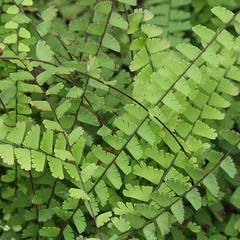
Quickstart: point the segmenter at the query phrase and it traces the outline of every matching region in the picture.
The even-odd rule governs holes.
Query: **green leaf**
[[[43,153],[32,150],[31,152],[32,164],[32,168],[33,168],[38,172],[42,172],[44,170],[46,158],[46,155]]]
[[[212,7],[211,12],[219,18],[223,23],[227,23],[228,22],[233,18],[234,14],[230,11],[223,7],[219,6],[213,8]]]
[[[56,178],[63,179],[64,179],[63,166],[62,161],[56,158],[49,156],[47,158],[50,169],[52,173],[52,176]]]
[[[58,118],[60,118],[68,111],[71,106],[71,104],[69,100],[66,100],[64,101],[57,107],[56,112]]]
[[[19,10],[17,6],[13,5],[9,6],[6,12],[6,13],[11,14],[18,14],[19,12]]]
[[[202,227],[196,224],[197,223],[189,222],[187,225],[187,226],[192,232],[196,233],[200,232],[201,228]]]
[[[123,218],[122,217],[118,218],[114,217],[116,218],[111,219],[111,221],[114,225],[120,232],[124,232],[130,229],[131,228],[129,222],[127,221]]]
[[[74,240],[74,233],[72,228],[68,225],[67,225],[63,232],[64,239],[67,240]]]
[[[214,196],[218,196],[219,191],[219,187],[216,179],[214,175],[213,174],[209,174],[203,181],[203,183],[207,188]]]
[[[31,102],[30,104],[34,107],[42,111],[52,111],[52,109],[50,105],[47,101],[31,101]]]
[[[78,120],[81,122],[94,126],[99,126],[99,123],[97,117],[92,113],[86,109],[85,108],[81,108],[78,114]]]
[[[157,240],[156,231],[156,229],[154,223],[150,223],[152,224],[149,224],[143,228],[143,231],[144,235],[147,240]]]
[[[22,143],[24,136],[26,127],[26,123],[24,122],[17,122],[16,127],[8,134],[7,139],[11,142],[16,143],[14,144],[20,145]]]
[[[176,49],[180,52],[190,60],[194,60],[200,53],[202,51],[196,47],[190,44],[182,43],[178,45],[177,44]]]
[[[52,77],[56,72],[56,68],[51,66],[47,68],[48,69],[42,72],[43,73],[38,74],[36,79],[38,83],[38,84],[42,85]]]
[[[135,55],[133,60],[132,61],[130,65],[130,69],[133,73],[133,71],[137,71],[139,69],[143,67],[147,64],[148,64],[150,60],[149,59],[147,52],[145,49],[143,49],[136,54],[138,55]]]
[[[139,143],[137,138],[135,137],[134,136],[128,144],[127,143],[127,148],[134,157],[134,158],[138,160],[142,157],[143,153],[141,146]]]
[[[89,165],[83,168],[81,173],[83,182],[87,182],[94,174],[98,167],[97,167],[95,163],[90,163]]]
[[[154,25],[148,24],[144,24],[141,26],[141,30],[147,35],[148,38],[158,37],[157,36],[161,35],[162,31],[163,32],[162,28],[159,27]]]
[[[9,165],[13,165],[14,163],[14,150],[12,145],[6,144],[0,144],[0,155],[3,160],[4,163]]]
[[[19,52],[30,52],[31,51],[29,47],[21,42],[20,41],[18,48]]]
[[[84,91],[79,88],[75,86],[73,86],[68,92],[66,96],[67,98],[80,99],[81,95],[82,97],[83,92]]]
[[[209,126],[202,122],[198,120],[195,125],[193,131],[194,134],[205,137],[211,139],[215,139],[217,136],[217,132],[216,134],[215,129],[209,127]]]
[[[64,84],[63,83],[59,83],[57,84],[52,86],[46,91],[46,95],[58,95],[59,92],[64,88]]]
[[[236,189],[230,198],[230,202],[237,208],[239,209],[240,207],[240,186],[236,188]]]
[[[95,2],[95,0],[87,0],[89,1],[83,0],[79,0],[78,3],[78,5],[83,6],[92,6]]]
[[[40,129],[39,125],[35,125],[35,126],[33,125],[31,129],[28,133],[23,143],[23,145],[24,145],[30,148],[34,149],[38,149],[39,145],[40,133]]]
[[[30,73],[27,71],[19,71],[21,72],[11,73],[10,74],[10,78],[16,81],[21,80],[19,81],[26,80],[34,80],[34,78],[31,73]]]
[[[46,22],[39,23],[36,27],[37,30],[41,37],[45,36],[49,31],[50,27],[51,27],[51,23],[48,21],[44,21]]]
[[[131,184],[127,184],[126,187],[127,188],[123,190],[123,195],[127,197],[132,198],[143,201],[144,202],[148,202],[150,198],[150,194],[152,193],[153,188],[149,186],[141,186],[135,185],[137,186],[132,186]]]
[[[48,8],[44,10],[41,14],[41,16],[44,21],[48,21],[51,22],[57,15],[58,10],[54,4],[52,5]]]
[[[17,14],[14,18],[13,16],[12,21],[19,24],[30,23],[31,21],[32,20],[25,15],[21,13]]]
[[[14,151],[18,162],[21,168],[27,171],[30,171],[31,169],[31,155],[30,150],[26,149],[16,148]]]
[[[132,172],[136,175],[144,178],[155,184],[158,184],[163,174],[163,171],[160,169],[154,168],[151,166],[147,166],[142,160],[139,165],[137,163],[134,167],[134,172]]]
[[[113,185],[116,189],[120,189],[120,188],[122,185],[122,180],[118,170],[115,165],[112,165],[108,170],[106,173],[106,175],[109,180]]]
[[[134,6],[138,5],[137,4],[137,0],[119,0],[117,1],[123,3],[128,4]]]
[[[43,237],[52,238],[57,237],[58,234],[60,230],[58,227],[42,227],[39,231],[39,235]]]
[[[72,145],[83,135],[84,131],[81,127],[78,127],[74,129],[68,136],[68,138],[70,145]]]
[[[29,31],[24,28],[20,28],[19,32],[19,36],[22,38],[26,38],[27,39],[31,37],[31,35]]]
[[[76,143],[73,147],[73,152],[74,158],[77,164],[79,164],[82,158],[82,154],[85,146],[86,141],[85,138],[81,137],[83,138],[78,139]]]
[[[95,35],[100,36],[104,33],[105,28],[105,24],[103,23],[93,22],[95,23],[92,23],[88,26],[87,31],[87,33]]]
[[[228,156],[225,160],[221,162],[220,167],[232,178],[234,178],[237,173],[237,170],[233,161],[231,158],[231,157]]]
[[[175,204],[174,203],[171,207],[171,210],[177,220],[180,224],[184,221],[184,208],[182,200],[177,201]]]
[[[90,200],[90,199],[86,192],[83,190],[75,188],[70,188],[69,193],[72,198],[77,199]]]
[[[195,210],[199,210],[201,207],[201,196],[197,189],[196,188],[187,193],[186,197],[190,203],[191,203]]]
[[[52,56],[53,54],[50,47],[49,47],[45,41],[41,40],[39,40],[36,46],[36,54],[38,59],[41,60],[46,61],[50,61],[52,60]]]
[[[211,41],[215,35],[215,32],[209,29],[204,26],[200,25],[198,25],[192,28],[192,29],[205,43],[206,41],[206,43]]]
[[[39,216],[38,221],[40,222],[44,222],[51,219],[54,214],[53,210],[51,209],[43,209],[39,211]]]
[[[111,25],[119,28],[122,29],[126,30],[128,27],[128,23],[120,14],[113,12],[112,13],[110,19],[110,23]]]
[[[17,39],[17,34],[13,34],[9,35],[5,38],[4,39],[3,43],[7,44],[11,44],[16,43]]]
[[[87,225],[86,226],[86,222],[84,216],[84,215],[80,209],[78,209],[73,216],[73,220],[75,225],[77,229],[79,234],[83,233]]]
[[[156,220],[158,226],[160,230],[163,237],[170,232],[170,221],[168,213],[163,213],[163,214],[159,216]]]
[[[96,13],[97,12],[105,14],[109,14],[111,10],[112,4],[112,2],[108,1],[100,1],[102,2],[97,2],[97,3],[94,9]]]
[[[21,4],[21,5],[26,6],[32,6],[33,5],[33,1],[31,0],[23,0]]]
[[[213,119],[220,120],[224,119],[225,114],[221,113],[220,111],[215,108],[212,107],[208,105],[205,105],[202,111],[201,117],[205,119]]]
[[[47,130],[48,131],[44,132],[42,140],[40,145],[40,149],[49,154],[52,154],[53,146],[53,131]]]
[[[156,38],[152,38],[154,39],[148,39],[146,42],[146,46],[149,52],[150,53],[152,54],[157,53],[169,48],[171,46],[169,41],[166,39]]]
[[[116,38],[111,35],[112,34],[106,33],[104,36],[102,43],[103,46],[116,52],[120,52],[120,45],[118,41],[117,42]]]
[[[109,212],[106,212],[102,214],[97,216],[96,221],[97,227],[100,227],[104,225],[108,222],[110,221],[110,217],[112,216],[112,212],[111,211],[107,211]]]
[[[102,206],[104,206],[107,202],[108,201],[110,196],[108,190],[108,189],[104,181],[103,180],[99,180],[101,181],[96,185],[95,189],[94,189],[101,202]]]
[[[48,120],[44,120],[43,123],[46,128],[47,129],[55,131],[54,130],[61,132],[63,131],[61,127],[58,122]]]

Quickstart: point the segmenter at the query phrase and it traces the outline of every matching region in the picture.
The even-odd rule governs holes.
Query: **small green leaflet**
[[[164,213],[160,215],[156,220],[158,226],[160,230],[163,237],[170,232],[170,221],[168,213]]]
[[[60,229],[56,227],[42,227],[39,231],[39,235],[43,237],[52,238],[57,237],[58,233],[59,233]]]
[[[184,208],[182,200],[179,200],[171,206],[171,210],[174,215],[179,223],[181,224],[184,220]]]
[[[26,38],[27,39],[31,37],[31,35],[29,31],[24,28],[20,28],[19,32],[19,36],[22,38]]]
[[[112,216],[112,212],[111,211],[107,211],[109,212],[106,212],[98,216],[97,217],[96,219],[97,227],[101,227],[102,226],[108,222],[110,221],[110,217]]]
[[[29,131],[23,143],[23,145],[24,145],[30,148],[34,149],[38,149],[39,145],[40,132],[40,128],[39,125],[34,126],[34,124],[31,129],[31,131]]]
[[[56,112],[57,116],[59,119],[68,111],[71,106],[71,104],[69,100],[66,100],[64,101],[57,107]]]
[[[112,219],[111,220],[111,221],[114,225],[120,232],[124,232],[130,229],[131,228],[129,222],[125,220],[125,219],[121,217],[117,218],[116,217]]]
[[[79,234],[82,234],[80,233],[84,232],[85,229],[87,225],[86,226],[86,222],[84,216],[84,215],[80,209],[78,209],[73,216],[73,220],[75,225],[77,229]]]
[[[41,17],[42,17],[44,21],[49,22],[47,21],[51,22],[57,15],[58,10],[55,6],[54,3],[53,5],[46,9],[41,13]]]
[[[101,202],[102,206],[104,206],[107,202],[108,201],[110,196],[108,190],[108,189],[105,182],[103,180],[99,180],[101,181],[96,185],[95,189],[94,189]]]
[[[56,178],[63,179],[64,179],[63,166],[62,161],[56,158],[54,158],[50,156],[47,157],[47,158],[50,169],[52,173],[52,176]]]
[[[45,166],[46,156],[45,154],[37,151],[32,150],[31,153],[32,164],[32,168],[34,168],[37,172],[41,172],[43,171]]]
[[[114,12],[112,12],[110,19],[110,24],[113,26],[115,26],[121,29],[127,30],[126,29],[128,28],[128,24],[126,20],[119,14]]]
[[[98,167],[97,167],[95,163],[92,163],[88,165],[89,166],[84,167],[81,173],[83,182],[87,182],[94,174]]]
[[[97,2],[97,3],[94,10],[97,12],[105,14],[109,14],[111,10],[112,4],[112,2],[108,1],[103,1],[101,2]]]
[[[212,194],[217,197],[219,192],[219,187],[216,179],[214,175],[213,174],[209,174],[203,181],[203,183]]]
[[[48,32],[51,26],[51,22],[45,21],[46,22],[42,22],[36,26],[36,28],[41,37],[45,36]]]
[[[134,6],[138,5],[137,4],[137,0],[119,0],[117,1],[123,3],[128,4]]]
[[[223,7],[220,6],[216,6],[218,7],[215,7],[211,9],[212,13],[216,15],[223,23],[227,23],[228,22],[232,19],[234,15],[233,12],[230,11]]]
[[[127,197],[137,199],[146,202],[148,202],[150,198],[150,194],[152,193],[153,188],[149,186],[132,186],[131,184],[127,184],[126,187],[127,188],[123,190],[123,195]]]
[[[89,196],[87,194],[84,190],[75,188],[70,188],[69,192],[71,197],[77,199],[90,200]]]
[[[27,171],[30,171],[31,169],[31,157],[30,150],[26,149],[16,148],[15,150],[15,154],[18,162],[21,168]]]
[[[21,5],[26,6],[32,6],[33,5],[33,1],[31,0],[23,0],[21,4]]]
[[[147,240],[157,240],[156,232],[156,228],[154,224],[155,223],[150,223],[152,224],[149,224],[143,228],[143,232],[146,239]]]
[[[88,110],[84,108],[81,108],[78,114],[78,120],[81,122],[94,126],[99,126],[99,123],[97,118],[93,113]]]
[[[19,14],[12,18],[12,21],[19,24],[30,23],[31,21],[32,20],[25,15],[21,13],[19,13]]]
[[[162,31],[163,32],[162,28],[159,27],[154,25],[148,24],[144,24],[141,26],[141,30],[147,35],[148,38],[158,37],[157,36],[161,35]]]
[[[13,165],[14,163],[14,150],[12,145],[6,144],[0,144],[0,155],[3,160],[4,163],[9,165]]]
[[[120,45],[118,41],[117,41],[115,37],[108,33],[107,32],[104,36],[102,43],[103,46],[116,52],[120,52]]]
[[[83,90],[75,86],[73,86],[68,92],[66,96],[68,98],[78,99],[82,96],[83,92]]]
[[[51,48],[47,45],[45,41],[41,40],[39,40],[36,46],[36,54],[38,59],[40,60],[47,61],[51,61],[52,59],[53,51],[52,53]]]
[[[26,124],[25,122],[18,122],[15,128],[13,128],[13,130],[8,134],[7,138],[9,141],[19,145],[22,143],[23,139],[25,134]]]
[[[53,146],[53,131],[47,130],[48,131],[44,132],[40,146],[40,149],[49,154],[52,154]]]
[[[201,196],[197,189],[196,188],[187,193],[186,197],[190,203],[191,203],[195,210],[199,210],[201,207]]]
[[[64,84],[63,83],[59,83],[57,84],[52,86],[46,91],[46,95],[56,95],[64,88]]]

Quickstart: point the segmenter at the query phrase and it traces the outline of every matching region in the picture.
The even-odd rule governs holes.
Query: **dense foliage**
[[[240,122],[239,118],[240,44],[240,4],[238,0],[133,0],[37,0],[2,0],[0,14],[0,197],[0,239],[102,239],[106,240],[127,239],[161,239],[236,240],[240,238],[240,177],[237,173],[240,166],[239,162]]]

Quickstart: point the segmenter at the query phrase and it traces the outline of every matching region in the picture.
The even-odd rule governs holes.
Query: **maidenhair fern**
[[[212,28],[202,25],[200,20],[192,29],[195,45],[187,39],[191,35],[190,10],[199,6],[195,1],[145,1],[140,9],[136,0],[76,0],[72,6],[68,1],[56,1],[46,4],[43,0],[35,3],[31,0],[3,0],[1,4],[0,109],[0,172],[1,176],[0,227],[1,239],[149,239],[223,239],[227,238],[238,239],[240,218],[238,211],[240,196],[238,171],[239,164],[233,160],[239,156],[239,91],[240,15],[217,5],[211,9],[211,17],[215,15]],[[230,4],[234,10],[240,6]]]

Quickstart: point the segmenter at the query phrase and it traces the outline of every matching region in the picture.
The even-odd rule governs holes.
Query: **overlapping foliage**
[[[71,4],[67,1],[57,0],[46,5],[46,1],[18,0],[3,0],[1,8],[0,45],[2,52],[0,59],[0,99],[1,107],[0,128],[1,220],[1,239],[150,239],[237,239],[240,235],[240,216],[239,212],[240,188],[237,158],[239,154],[239,98],[240,14],[235,10],[240,7],[234,0],[230,6],[233,12],[221,6],[211,8],[211,17],[216,16],[208,28],[196,19],[189,13],[192,8],[202,10],[196,1],[182,0],[155,0],[143,1],[143,8],[134,0],[78,0]],[[192,28],[190,22],[200,23]]]

